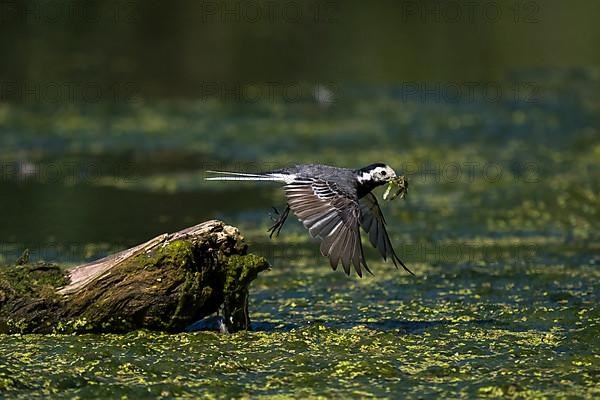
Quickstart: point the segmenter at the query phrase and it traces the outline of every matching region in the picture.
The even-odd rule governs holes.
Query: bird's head
[[[395,171],[389,166],[385,164],[379,163],[375,163],[377,164],[372,164],[357,171],[357,178],[360,183],[369,183],[378,185],[387,183],[391,179],[396,177]]]

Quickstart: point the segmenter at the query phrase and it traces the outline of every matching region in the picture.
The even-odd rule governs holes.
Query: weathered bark
[[[223,304],[223,317],[229,331],[248,329],[250,321],[248,314],[248,286],[258,273],[270,267],[264,258],[247,253],[247,246],[238,230],[219,221],[209,221],[172,234],[163,234],[143,244],[97,261],[64,271],[57,265],[41,263],[0,267],[0,333],[105,332],[122,332],[141,328],[179,332],[192,323],[218,311]]]

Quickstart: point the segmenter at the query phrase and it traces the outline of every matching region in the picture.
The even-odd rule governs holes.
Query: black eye
[[[387,175],[386,171],[382,171],[381,174],[382,176],[386,176]]]

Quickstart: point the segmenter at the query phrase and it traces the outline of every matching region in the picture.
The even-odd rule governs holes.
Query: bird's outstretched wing
[[[347,275],[349,275],[352,264],[358,275],[362,277],[362,267],[371,274],[364,257],[359,228],[360,213],[358,199],[356,194],[341,189],[337,184],[318,178],[309,178],[299,177],[284,187],[290,208],[307,229],[312,237],[316,237],[321,240],[320,253],[329,258],[331,267],[335,270],[341,260],[341,262]]]
[[[380,253],[384,260],[391,258],[395,266],[398,267],[398,263],[408,272],[413,275],[415,274],[409,269],[405,265],[396,254],[393,248],[385,227],[386,222],[376,199],[372,193],[369,193],[359,200],[360,210],[360,225],[367,233],[371,243]]]

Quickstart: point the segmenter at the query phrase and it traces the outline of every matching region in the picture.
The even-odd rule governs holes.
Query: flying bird
[[[371,243],[379,252],[384,260],[391,259],[396,267],[400,264],[408,273],[413,274],[395,253],[385,227],[386,223],[380,208],[372,190],[397,177],[395,171],[386,164],[376,163],[357,170],[314,164],[304,164],[257,174],[215,171],[206,172],[219,175],[206,178],[207,180],[228,181],[271,181],[283,183],[288,205],[269,229],[270,236],[278,235],[291,210],[307,229],[312,237],[316,237],[321,241],[320,250],[321,254],[329,259],[331,267],[335,270],[341,261],[346,274],[350,275],[351,264],[361,278],[363,269],[372,274],[365,260],[362,246],[359,226],[367,233]]]

